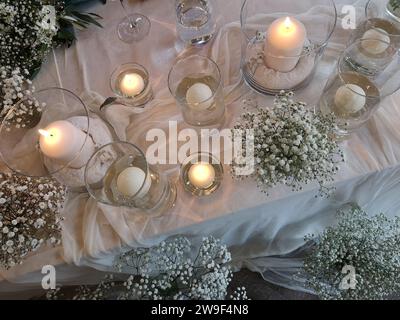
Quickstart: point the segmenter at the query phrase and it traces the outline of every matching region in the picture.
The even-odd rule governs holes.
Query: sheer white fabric
[[[346,159],[336,179],[336,193],[331,199],[315,198],[318,186],[307,186],[303,192],[294,193],[282,186],[272,189],[268,197],[259,191],[253,181],[234,182],[227,172],[222,188],[215,194],[205,199],[192,198],[178,183],[178,201],[173,211],[157,219],[151,219],[135,216],[130,210],[99,205],[86,194],[70,194],[64,213],[66,219],[63,226],[63,247],[43,249],[33,255],[22,265],[8,271],[0,271],[0,293],[39,288],[41,279],[40,269],[46,264],[58,265],[57,279],[59,284],[88,283],[98,281],[99,274],[75,266],[91,267],[100,270],[111,270],[114,255],[123,247],[152,246],[171,236],[184,235],[196,242],[210,234],[221,239],[231,250],[236,267],[245,266],[262,273],[265,279],[294,289],[302,289],[301,282],[293,281],[292,275],[302,263],[297,257],[289,254],[304,246],[304,235],[319,232],[335,221],[335,211],[345,203],[356,202],[371,213],[385,212],[390,216],[400,212],[400,104],[400,94],[396,94],[382,101],[382,107],[363,129],[343,145]],[[240,72],[241,38],[239,19],[241,0],[231,0],[228,7],[223,0],[215,1],[219,33],[210,44],[200,49],[186,48],[176,37],[173,1],[150,1],[136,2],[129,9],[149,16],[153,25],[150,34],[144,41],[131,45],[120,42],[116,35],[116,25],[124,15],[118,3],[111,2],[105,6],[96,6],[92,10],[103,16],[104,29],[91,28],[79,34],[79,41],[69,49],[56,50],[55,58],[50,57],[35,82],[36,87],[60,85],[81,95],[91,108],[98,108],[104,98],[112,95],[108,77],[119,64],[134,61],[143,65],[149,70],[155,98],[144,110],[139,111],[120,106],[110,106],[105,115],[114,126],[120,138],[146,149],[145,134],[149,128],[168,129],[168,120],[177,120],[180,128],[186,128],[180,112],[167,88],[168,71],[177,58],[195,53],[211,56],[220,66],[224,80],[227,108],[226,127],[230,127],[242,111],[241,102],[244,97],[259,99],[269,106],[274,97],[261,97],[254,93],[243,83]],[[312,105],[317,102],[327,79],[351,31],[342,29],[340,21],[312,83],[297,94],[298,98]],[[167,171],[176,180],[179,172],[178,165],[160,168]],[[363,1],[358,8],[361,17]],[[339,1],[347,4],[353,1]]]

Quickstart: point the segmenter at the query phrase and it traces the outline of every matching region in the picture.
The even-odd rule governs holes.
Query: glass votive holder
[[[156,217],[161,215],[174,206],[177,194],[175,184],[169,181],[166,175],[160,173],[153,167],[149,165],[143,152],[134,145],[127,142],[115,142],[104,146],[95,153],[89,161],[85,170],[85,181],[87,190],[92,197],[103,204],[120,207],[121,206],[138,209],[142,211],[148,216]]]
[[[222,123],[225,113],[225,108],[222,79],[220,71],[216,63],[207,57],[197,55],[194,55],[178,60],[169,73],[168,80],[169,89],[182,111],[184,120],[190,125],[203,127],[216,125]]]
[[[221,162],[211,154],[207,153],[197,153],[190,156],[182,163],[181,172],[181,179],[185,190],[189,192],[193,195],[201,197],[210,195],[217,191],[221,185],[223,178],[224,171]]]
[[[344,139],[364,125],[376,111],[380,103],[385,97],[390,95],[397,91],[400,87],[400,70],[398,66],[400,62],[400,57],[396,54],[389,65],[381,69],[377,69],[378,72],[373,76],[368,77],[365,73],[356,72],[353,67],[353,64],[349,63],[348,58],[350,54],[362,47],[362,42],[371,40],[359,40],[346,49],[341,56],[336,69],[331,75],[327,83],[320,101],[319,106],[320,111],[324,114],[333,114],[336,120],[337,128],[335,134],[338,139]]]
[[[243,35],[242,40],[241,67],[244,78],[248,85],[259,93],[275,95],[282,90],[288,90],[295,91],[305,86],[312,80],[318,64],[336,26],[337,14],[335,3],[331,0],[312,0],[304,1],[282,0],[244,0],[240,16],[241,29]]]
[[[27,176],[34,177],[52,176],[62,184],[71,188],[82,188],[84,184],[83,172],[88,161],[99,145],[113,141],[115,137],[114,129],[100,117],[89,110],[81,99],[69,90],[58,88],[46,88],[38,91],[29,96],[25,97],[9,110],[2,122],[0,130],[0,153],[3,160],[8,167],[16,173]]]
[[[374,74],[380,70],[385,68],[392,60],[391,56],[397,53],[400,48],[400,20],[396,19],[394,15],[389,9],[391,0],[370,0],[366,2],[365,11],[365,18],[351,34],[348,42],[348,46],[361,39],[370,41],[364,41],[362,46],[356,49],[348,58],[353,67],[356,71],[364,73],[369,76]]]
[[[133,63],[127,63],[121,65],[114,70],[111,76],[110,81],[111,89],[121,102],[132,107],[142,107],[152,99],[153,95],[148,72],[144,67],[139,64]]]
[[[201,45],[207,43],[214,36],[216,29],[216,21],[213,13],[212,4],[212,0],[175,0],[176,20],[176,27],[179,37],[186,43],[192,45]]]
[[[366,19],[375,19],[382,20],[386,21],[390,23],[393,30],[399,30],[400,26],[400,6],[397,0],[368,0],[365,6],[365,15]],[[398,37],[399,35],[396,31],[396,33],[389,32],[389,34]]]

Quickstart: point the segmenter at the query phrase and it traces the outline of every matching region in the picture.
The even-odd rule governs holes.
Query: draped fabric
[[[0,293],[8,295],[12,292],[40,288],[42,265],[57,265],[57,280],[59,284],[94,283],[101,277],[96,270],[111,271],[114,256],[127,247],[152,246],[167,238],[178,235],[186,236],[195,243],[210,234],[222,240],[230,248],[236,268],[245,267],[262,273],[266,280],[295,289],[304,290],[300,281],[295,281],[292,276],[300,268],[305,234],[316,234],[335,222],[335,211],[348,202],[356,202],[370,213],[384,212],[391,216],[400,213],[400,93],[385,99],[375,116],[356,134],[342,144],[346,160],[335,179],[336,193],[330,198],[315,198],[319,188],[315,184],[307,186],[302,192],[292,192],[284,186],[273,187],[268,196],[260,192],[253,180],[233,181],[226,166],[223,185],[219,191],[207,198],[194,198],[184,191],[178,180],[179,165],[159,166],[178,184],[178,198],[176,206],[172,211],[156,219],[150,219],[126,209],[101,205],[84,193],[70,194],[64,210],[63,245],[57,248],[44,248],[29,257],[24,264],[7,271],[0,271]],[[113,124],[120,139],[130,141],[145,150],[149,144],[144,138],[150,128],[160,128],[168,132],[168,120],[178,121],[178,129],[187,127],[167,87],[168,72],[176,59],[195,53],[206,55],[215,60],[220,67],[223,76],[227,114],[224,126],[230,128],[242,111],[243,98],[253,98],[268,106],[272,105],[273,97],[260,96],[247,87],[241,78],[240,65],[242,38],[239,21],[241,0],[231,0],[228,7],[224,0],[215,0],[215,10],[219,31],[212,41],[202,48],[187,48],[176,38],[174,1],[149,0],[132,2],[128,10],[146,15],[151,19],[152,26],[149,36],[139,43],[125,44],[117,39],[116,25],[124,15],[118,1],[94,7],[90,9],[104,17],[102,29],[94,27],[79,33],[79,41],[69,49],[58,49],[49,57],[35,82],[37,88],[59,85],[80,95],[90,108],[97,109],[106,97],[113,96],[108,82],[112,72],[120,63],[137,62],[148,68],[155,97],[143,110],[135,110],[119,105],[107,107],[106,117]],[[350,31],[342,29],[340,20],[312,82],[305,88],[296,93],[297,98],[313,106],[317,103],[326,81],[346,43]],[[362,17],[363,1],[357,1],[358,17]],[[341,3],[347,4],[352,1],[337,1],[341,13]]]

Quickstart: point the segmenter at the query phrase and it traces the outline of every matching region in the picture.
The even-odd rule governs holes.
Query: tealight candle
[[[72,167],[80,168],[84,166],[95,151],[95,147],[93,142],[90,138],[86,139],[86,134],[68,121],[55,121],[45,128],[39,130],[40,136],[39,145],[41,150],[45,156],[63,163],[68,163]]]
[[[190,87],[187,91],[186,95],[186,99],[189,106],[194,109],[200,110],[204,110],[209,108],[212,104],[213,103],[212,99],[213,93],[211,89],[208,85],[198,82],[200,83],[196,83]]]
[[[119,192],[125,196],[130,197],[136,196],[138,198],[142,198],[149,192],[151,185],[151,178],[150,174],[146,175],[146,174],[142,169],[135,167],[128,167],[119,174],[117,178],[117,188]]]
[[[362,37],[363,40],[367,40],[361,42],[361,47],[369,53],[375,55],[381,54],[387,50],[389,48],[391,40],[389,34],[384,30],[380,28],[376,28],[366,31]]]
[[[144,88],[145,88],[145,84],[144,80],[142,76],[136,73],[128,73],[123,76],[121,81],[120,84],[120,89],[121,93],[127,96],[131,97],[136,96],[143,92]]]
[[[188,176],[190,183],[194,186],[201,189],[206,189],[210,187],[214,184],[216,175],[215,170],[211,164],[199,163],[193,165],[192,166],[189,170],[188,175]]]
[[[347,84],[340,87],[337,91],[335,95],[334,101],[336,106],[340,111],[348,114],[352,114],[356,113],[362,109],[363,109],[366,103],[366,94],[364,90],[360,86],[353,84]]]
[[[265,55],[265,63],[270,68],[280,72],[288,72],[294,69],[300,58],[299,56],[303,50],[307,35],[305,26],[298,20],[292,17],[286,17],[275,20],[267,30],[267,34],[264,51]]]

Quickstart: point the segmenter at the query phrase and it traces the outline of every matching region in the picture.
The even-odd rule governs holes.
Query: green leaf
[[[87,14],[83,14],[76,11],[72,11],[72,14],[82,22],[89,24],[93,24],[97,26],[102,28],[102,25],[99,23],[98,23],[96,19],[95,19],[91,16]]]

